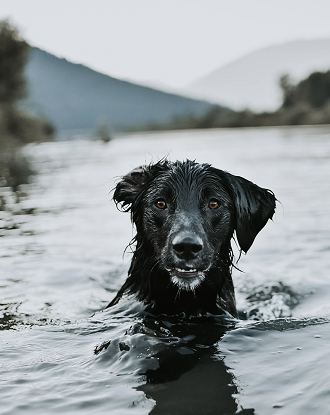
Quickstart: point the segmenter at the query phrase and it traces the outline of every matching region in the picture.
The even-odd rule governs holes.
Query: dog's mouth
[[[199,276],[202,272],[197,270],[198,269],[187,269],[175,268],[170,272],[172,276],[175,276],[179,278],[195,278]]]
[[[171,277],[171,280],[174,285],[178,286],[179,289],[188,290],[193,290],[199,286],[205,277],[204,272],[193,268],[189,268],[185,269],[181,268],[174,268],[170,269],[167,269]]]

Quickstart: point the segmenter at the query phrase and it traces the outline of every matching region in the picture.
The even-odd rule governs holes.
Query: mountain
[[[232,62],[195,81],[180,91],[181,93],[200,99],[206,99],[212,102],[221,103],[237,110],[248,108],[258,111],[271,110],[277,109],[282,104],[282,95],[279,85],[279,78],[285,74],[289,74],[295,82],[299,81],[315,71],[325,71],[330,69],[330,38],[321,40],[302,40],[265,48],[256,51]]]
[[[141,126],[151,123],[160,123],[169,121],[176,117],[192,114],[197,115],[202,114],[211,107],[210,103],[160,91],[155,89],[120,80],[97,72],[83,65],[71,63],[65,59],[61,59],[35,47],[31,47],[30,59],[26,67],[26,75],[29,91],[29,98],[22,104],[35,114],[44,116],[51,121],[58,130],[95,129],[102,123],[107,123],[115,130],[123,130]]]

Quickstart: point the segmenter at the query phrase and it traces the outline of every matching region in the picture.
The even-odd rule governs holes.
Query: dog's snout
[[[184,259],[189,260],[197,257],[199,252],[203,249],[203,243],[200,237],[194,236],[186,236],[182,237],[180,236],[176,236],[173,241],[172,246],[175,253],[180,259]]]

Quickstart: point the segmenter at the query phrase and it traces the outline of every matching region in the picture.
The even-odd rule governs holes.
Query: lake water
[[[0,414],[24,414],[178,414],[327,414],[330,410],[330,152],[330,127],[304,128],[276,128],[172,132],[126,135],[107,144],[80,140],[32,145],[25,150],[33,156],[38,174],[32,184],[23,188],[20,203],[15,203],[8,189],[0,189],[7,210],[0,212],[0,284],[1,288],[0,317]],[[102,311],[125,280],[131,255],[122,253],[133,235],[129,214],[118,212],[110,198],[117,178],[137,166],[167,156],[172,160],[195,159],[244,177],[273,191],[279,201],[276,216],[260,233],[248,254],[241,257],[238,266],[243,272],[233,270],[239,308],[246,312],[247,320],[233,322],[209,317],[186,320],[170,318],[140,318],[137,305],[128,300],[111,310]],[[95,346],[103,349],[96,355]]]

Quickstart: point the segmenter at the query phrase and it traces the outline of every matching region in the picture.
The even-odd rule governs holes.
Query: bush
[[[10,147],[6,149],[1,151],[0,156],[0,186],[6,186],[11,187],[14,192],[16,192],[21,184],[25,184],[29,183],[30,176],[34,173],[29,160],[22,154],[22,150],[17,147]]]

